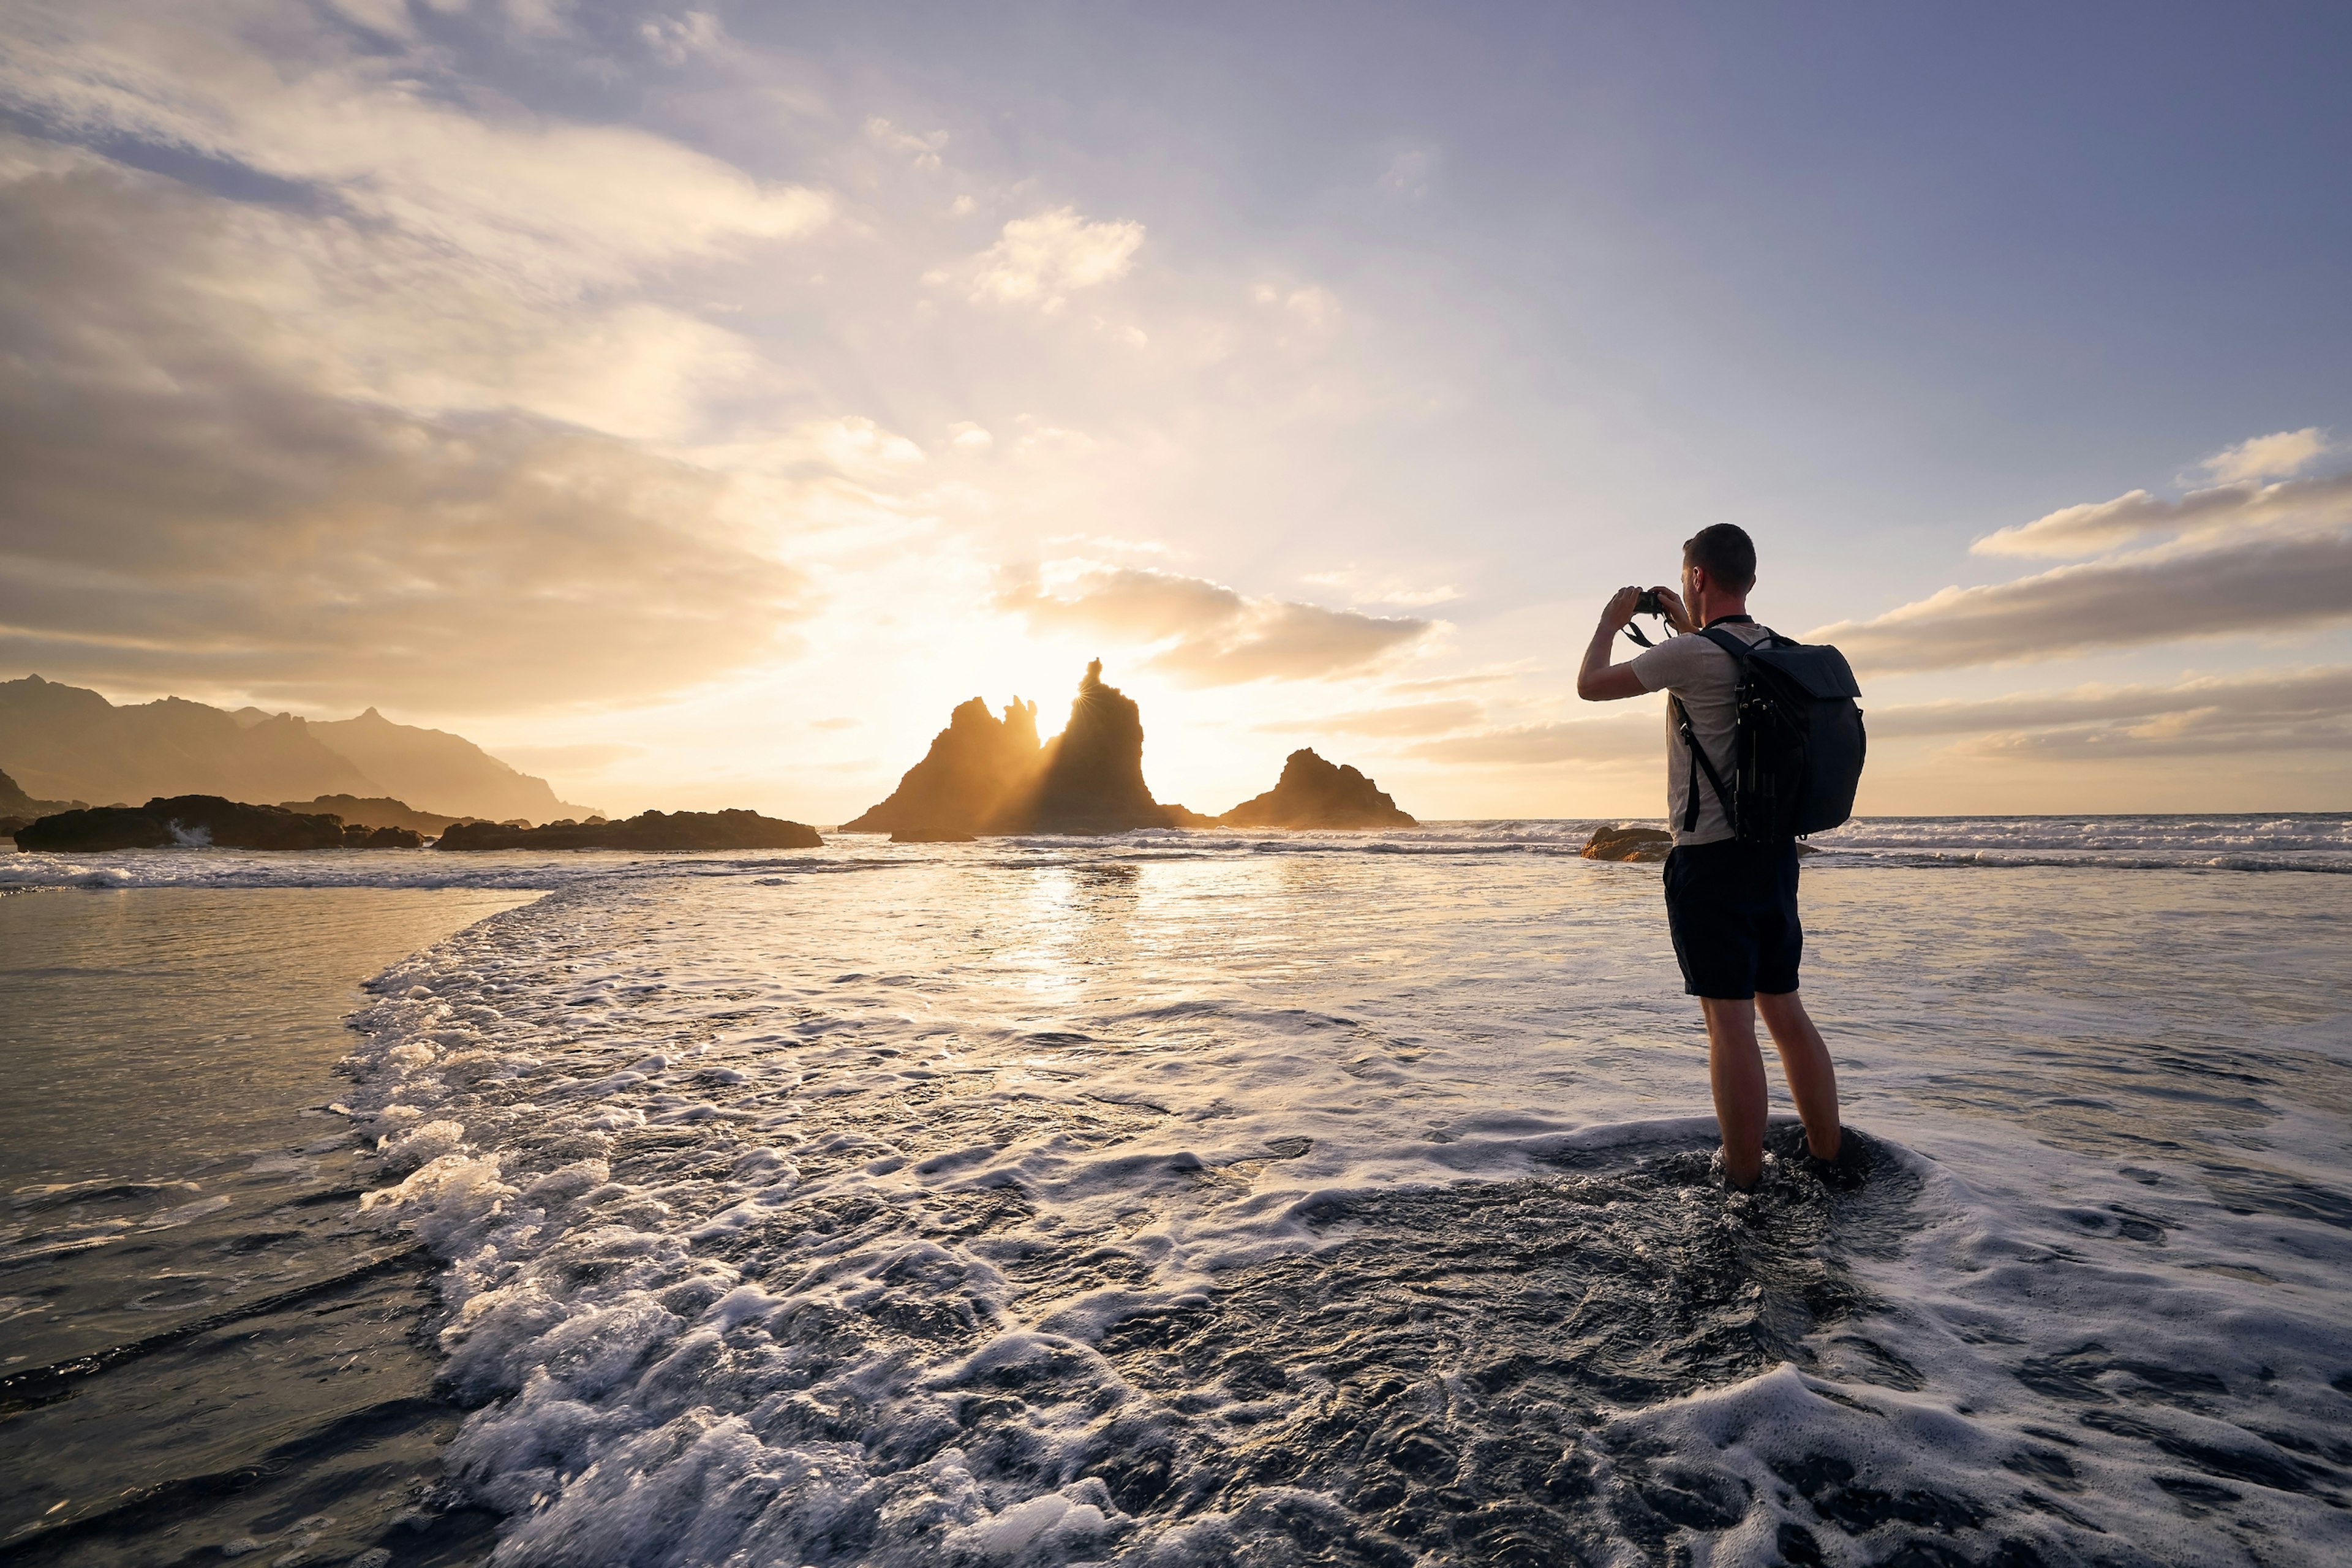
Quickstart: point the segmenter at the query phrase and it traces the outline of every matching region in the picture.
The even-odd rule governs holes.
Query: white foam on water
[[[1705,1177],[1710,1129],[1692,1019],[1664,950],[1654,869],[1534,855],[1514,824],[1493,856],[1201,847],[1188,836],[881,851],[853,835],[827,855],[889,868],[852,878],[772,860],[632,862],[498,917],[387,973],[364,1014],[349,1108],[399,1179],[366,1205],[442,1255],[448,1382],[479,1409],[454,1450],[474,1495],[509,1514],[501,1563],[1451,1561],[1802,1561],[2323,1563],[2352,1553],[2352,1337],[2339,1308],[2352,1267],[2342,1152],[2352,1081],[2315,1040],[2352,1014],[2337,946],[2297,935],[2352,922],[2336,879],[2297,879],[2299,915],[2253,879],[2095,878],[2078,868],[1959,879],[1894,867],[1808,868],[1814,997],[1838,1050],[1852,1121],[1879,1140],[1870,1184],[1843,1194],[1785,1167],[1763,1198],[1727,1200]],[[2204,953],[2198,988],[2183,991],[2179,942]]]

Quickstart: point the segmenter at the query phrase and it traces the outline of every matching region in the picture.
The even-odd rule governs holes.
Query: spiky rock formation
[[[1090,662],[1062,734],[1041,746],[1037,737],[1034,704],[1014,700],[999,721],[977,697],[959,706],[921,762],[908,772],[891,796],[847,824],[845,831],[888,831],[897,841],[954,841],[983,834],[1043,833],[1095,835],[1177,825],[1177,815],[1153,799],[1140,767],[1143,733],[1137,703],[1101,680],[1100,660]]]
[[[953,709],[950,725],[935,737],[925,757],[903,775],[898,787],[889,797],[843,826],[844,830],[887,832],[902,842],[967,840],[981,831],[999,831],[995,825],[1033,784],[1043,760],[1035,723],[1035,704],[1014,698],[999,720],[978,697]]]
[[[1092,835],[1175,826],[1173,815],[1155,801],[1142,775],[1141,754],[1144,735],[1137,702],[1101,680],[1101,660],[1090,661],[1063,731],[1046,750],[1044,772],[1024,816],[1026,831]]]
[[[1418,826],[1416,819],[1398,808],[1391,796],[1353,766],[1332,764],[1309,748],[1291,752],[1275,789],[1234,807],[1217,820],[1228,826],[1340,829],[1370,829]]]

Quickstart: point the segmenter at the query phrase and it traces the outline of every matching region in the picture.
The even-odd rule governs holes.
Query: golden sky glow
[[[464,732],[603,809],[740,805],[833,822],[878,800],[962,699],[1033,698],[1050,731],[1089,657],[1141,704],[1156,793],[1210,812],[1262,790],[1297,744],[1361,766],[1421,816],[1655,814],[1662,721],[1652,702],[1603,711],[1573,700],[1573,668],[1598,605],[1621,581],[1672,581],[1681,538],[1727,518],[1759,538],[1760,617],[1850,649],[1878,738],[1863,804],[1874,812],[2345,807],[2352,796],[2352,447],[2340,374],[2344,301],[2278,283],[2281,315],[2247,324],[2262,388],[2232,394],[2221,348],[2165,379],[2137,367],[2146,325],[2010,246],[1999,215],[1932,290],[1909,259],[1840,277],[1934,237],[1911,171],[1746,164],[1762,131],[1628,110],[1603,61],[1533,79],[1488,41],[1422,19],[1335,62],[1303,32],[1246,39],[1127,18],[1028,41],[936,28],[896,42],[849,21],[793,30],[761,12],[240,0],[222,6],[12,4],[0,64],[0,520],[7,552],[0,672],[341,718],[363,708]],[[1847,103],[1836,147],[1912,114],[1922,160],[1979,158],[1937,188],[2011,192],[2000,158],[1926,101]],[[2168,305],[2185,343],[2223,285],[2116,232],[2100,265]],[[2051,119],[2091,202],[2138,155],[2095,121]],[[1868,244],[1821,239],[1811,178],[1873,214]],[[1787,99],[1803,64],[1776,56],[1721,91]],[[1719,234],[1696,185],[1719,177],[1743,227]],[[1243,58],[1290,62],[1289,88],[1233,75]],[[1454,79],[1415,68],[1440,44],[1472,62]],[[1685,44],[1660,37],[1640,68],[1672,75]]]

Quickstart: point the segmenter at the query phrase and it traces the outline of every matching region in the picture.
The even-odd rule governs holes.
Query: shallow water
[[[352,1039],[341,1020],[362,997],[358,983],[402,955],[518,900],[518,895],[351,889],[250,892],[167,889],[0,898],[0,1555],[16,1561],[166,1562],[263,1536],[348,1552],[384,1529],[434,1481],[458,1414],[432,1393],[436,1360],[415,1331],[431,1311],[430,1256],[356,1221],[355,1205],[376,1163],[343,1118],[323,1109],[341,1087],[331,1070]],[[407,1546],[466,1536],[478,1556],[487,1521],[417,1514]]]
[[[501,1563],[1286,1562],[2327,1563],[2352,1553],[2352,1338],[2340,1304],[2352,1279],[2350,879],[2347,820],[2328,817],[1860,825],[1805,870],[1809,991],[1873,1158],[1858,1191],[1828,1191],[1782,1163],[1761,1197],[1727,1200],[1710,1177],[1700,1036],[1666,949],[1654,868],[1574,859],[1584,825],[1460,825],[1387,837],[1163,836],[893,848],[851,835],[817,855],[478,862],[384,857],[385,876],[556,889],[402,963],[377,983],[343,1102],[403,1184],[371,1195],[365,1218],[440,1258],[445,1388],[477,1405],[448,1456],[471,1498],[504,1512]],[[212,858],[226,881],[360,877],[359,857]],[[108,857],[67,867],[83,883],[193,877],[194,858]]]

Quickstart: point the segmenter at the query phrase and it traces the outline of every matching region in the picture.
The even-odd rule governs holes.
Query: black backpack
[[[1670,697],[1676,723],[1693,763],[1681,830],[1695,828],[1700,805],[1697,786],[1701,770],[1725,807],[1738,841],[1774,844],[1836,826],[1849,819],[1867,748],[1858,685],[1844,657],[1833,646],[1801,644],[1771,631],[1756,647],[1729,633],[1710,627],[1699,632],[1735,658],[1739,673],[1736,694],[1736,753],[1728,787],[1699,744],[1680,699]]]

